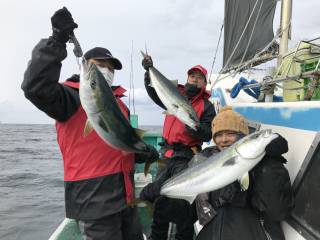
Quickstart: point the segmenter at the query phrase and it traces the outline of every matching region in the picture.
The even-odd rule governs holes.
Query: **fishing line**
[[[253,27],[251,32],[250,37],[245,50],[243,54],[242,58],[239,65],[241,65],[242,64],[247,52],[252,39],[253,34],[255,30],[258,18],[259,18],[262,7],[263,2],[261,2],[260,7],[257,14]],[[236,69],[237,72],[240,69]]]

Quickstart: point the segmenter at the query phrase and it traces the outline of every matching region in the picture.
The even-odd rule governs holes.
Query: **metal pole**
[[[277,62],[278,67],[281,65],[282,59],[288,50],[288,41],[290,33],[291,16],[292,6],[292,0],[281,0],[281,13],[280,32],[281,30],[280,41],[279,51],[278,64]],[[272,88],[267,92],[265,93],[265,97],[264,101],[267,102],[272,102],[273,100],[274,88]]]
[[[282,0],[281,3],[281,33],[279,51],[278,66],[280,66],[282,59],[285,54],[288,50],[288,41],[290,34],[291,28],[290,24],[291,24],[292,1],[293,0]]]

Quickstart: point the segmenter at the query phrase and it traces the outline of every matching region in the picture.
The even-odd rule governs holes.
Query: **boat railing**
[[[309,40],[304,40],[300,41],[295,50],[290,52],[282,58],[285,59],[289,59],[289,61],[281,61],[281,65],[277,69],[275,73],[270,76],[265,77],[261,82],[250,84],[243,86],[243,89],[248,89],[258,87],[263,87],[277,84],[277,86],[286,90],[310,89],[314,89],[318,87],[318,82],[320,75],[320,44],[316,42],[319,41],[320,37]],[[295,81],[302,86],[291,88],[287,88],[278,84],[287,81]],[[297,74],[290,74],[290,70],[298,64],[300,68]],[[303,86],[302,81],[309,78],[316,80],[307,85]]]

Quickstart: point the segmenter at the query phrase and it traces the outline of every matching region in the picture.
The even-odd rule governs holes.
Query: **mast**
[[[279,55],[278,60],[278,66],[280,66],[283,57],[288,50],[288,42],[290,34],[291,26],[292,5],[292,0],[281,0],[281,15],[280,30],[282,33],[280,37]]]
[[[280,30],[281,34],[280,36],[279,53],[277,65],[279,67],[281,64],[284,55],[287,53],[288,49],[288,41],[290,36],[291,22],[292,2],[292,0],[281,0],[281,9]],[[273,101],[274,87],[274,85],[269,91],[265,93],[265,102],[271,102]]]

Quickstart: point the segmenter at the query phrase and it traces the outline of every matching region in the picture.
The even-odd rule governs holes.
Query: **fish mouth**
[[[86,72],[90,72],[92,71],[94,67],[93,65],[95,65],[94,63],[90,62],[87,60],[83,58],[82,61],[83,68]]]

